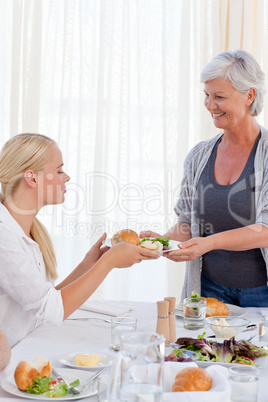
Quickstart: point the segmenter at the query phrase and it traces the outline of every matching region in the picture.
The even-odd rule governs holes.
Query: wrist
[[[208,236],[205,238],[206,242],[206,252],[208,252],[216,249],[215,244],[215,239],[216,241],[215,236],[217,235],[210,235],[212,236]]]
[[[114,260],[114,257],[113,259],[111,249],[109,250],[101,256],[99,260],[102,265],[106,267],[106,268],[109,272],[114,268],[116,267]]]

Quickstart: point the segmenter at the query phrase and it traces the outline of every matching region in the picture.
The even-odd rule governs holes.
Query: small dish
[[[94,353],[92,352],[77,352],[75,353],[65,354],[58,357],[58,361],[62,364],[69,367],[90,371],[93,371],[98,370],[103,367],[107,367],[111,365],[112,363],[113,358],[110,354],[102,353],[98,353],[100,357],[99,361],[96,366],[84,366],[76,365],[75,362],[75,358],[77,354],[84,353],[92,354]],[[95,355],[97,353],[95,352],[94,352]]]
[[[242,331],[244,331],[250,322],[246,319],[242,317],[215,316],[213,317],[207,317],[204,321],[206,326],[210,328],[213,332],[215,334],[216,338],[229,339],[233,337],[237,337]]]
[[[180,349],[175,347],[166,346],[165,353],[165,362],[171,361],[176,362],[183,362],[181,363],[193,362],[197,361],[200,357],[199,353],[192,351],[184,349]],[[173,353],[175,349],[177,353]]]

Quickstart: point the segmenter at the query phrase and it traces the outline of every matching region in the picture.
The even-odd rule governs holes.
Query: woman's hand
[[[209,238],[196,237],[184,242],[179,244],[178,246],[178,250],[165,253],[165,257],[171,260],[176,262],[187,261],[191,261],[199,257],[212,249],[210,248],[209,243]]]
[[[87,253],[84,258],[83,263],[89,268],[91,268],[98,260],[103,254],[109,250],[109,247],[105,246],[101,247],[104,240],[106,239],[107,235],[105,232],[91,248]]]
[[[142,238],[148,238],[146,237],[156,238],[163,237],[163,236],[155,232],[149,231],[142,231],[141,233],[140,231],[139,237]]]
[[[110,263],[111,267],[124,268],[129,267],[136,263],[140,263],[142,260],[157,259],[162,255],[160,253],[153,251],[125,242],[122,242],[112,247],[106,254],[105,258],[109,259],[108,263]]]

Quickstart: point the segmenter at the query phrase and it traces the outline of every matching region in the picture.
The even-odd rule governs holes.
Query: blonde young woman
[[[11,347],[15,344],[41,323],[47,322],[58,325],[87,300],[114,267],[123,268],[128,267],[145,259],[159,258],[159,254],[127,243],[122,243],[110,249],[101,248],[102,242],[106,237],[106,233],[96,242],[80,263],[63,282],[54,287],[53,282],[57,277],[55,256],[50,237],[46,229],[35,216],[43,206],[51,204],[59,204],[64,201],[66,190],[66,184],[70,178],[63,170],[63,161],[61,151],[53,140],[45,136],[36,134],[21,134],[12,138],[3,146],[0,156],[0,181],[1,185],[0,202],[0,308],[0,318],[1,328],[6,335]]]

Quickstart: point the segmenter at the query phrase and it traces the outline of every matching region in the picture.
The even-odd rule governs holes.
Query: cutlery
[[[93,381],[103,373],[107,368],[108,367],[103,367],[105,368],[102,368],[93,375],[87,382],[82,385],[78,386],[74,388],[78,393],[82,393],[85,388]]]
[[[68,389],[68,393],[73,394],[75,395],[80,393],[79,391],[74,388],[70,388],[69,383],[65,380],[64,379],[56,370],[53,366],[52,368],[52,372],[55,377],[59,383],[64,383],[66,384]]]
[[[70,388],[70,386],[68,382],[58,373],[54,367],[52,368],[52,372],[59,383],[64,383],[67,385],[68,389],[68,393],[75,395],[82,393],[85,388],[94,380],[107,369],[106,367],[102,368],[95,373],[95,374],[91,376],[89,380],[82,385],[76,387]]]
[[[89,320],[98,320],[103,321],[109,323],[111,323],[111,320],[107,319],[105,319],[94,317],[80,317],[82,318],[76,317],[78,318],[67,318],[67,320],[79,320],[83,321],[86,320],[84,321]]]

